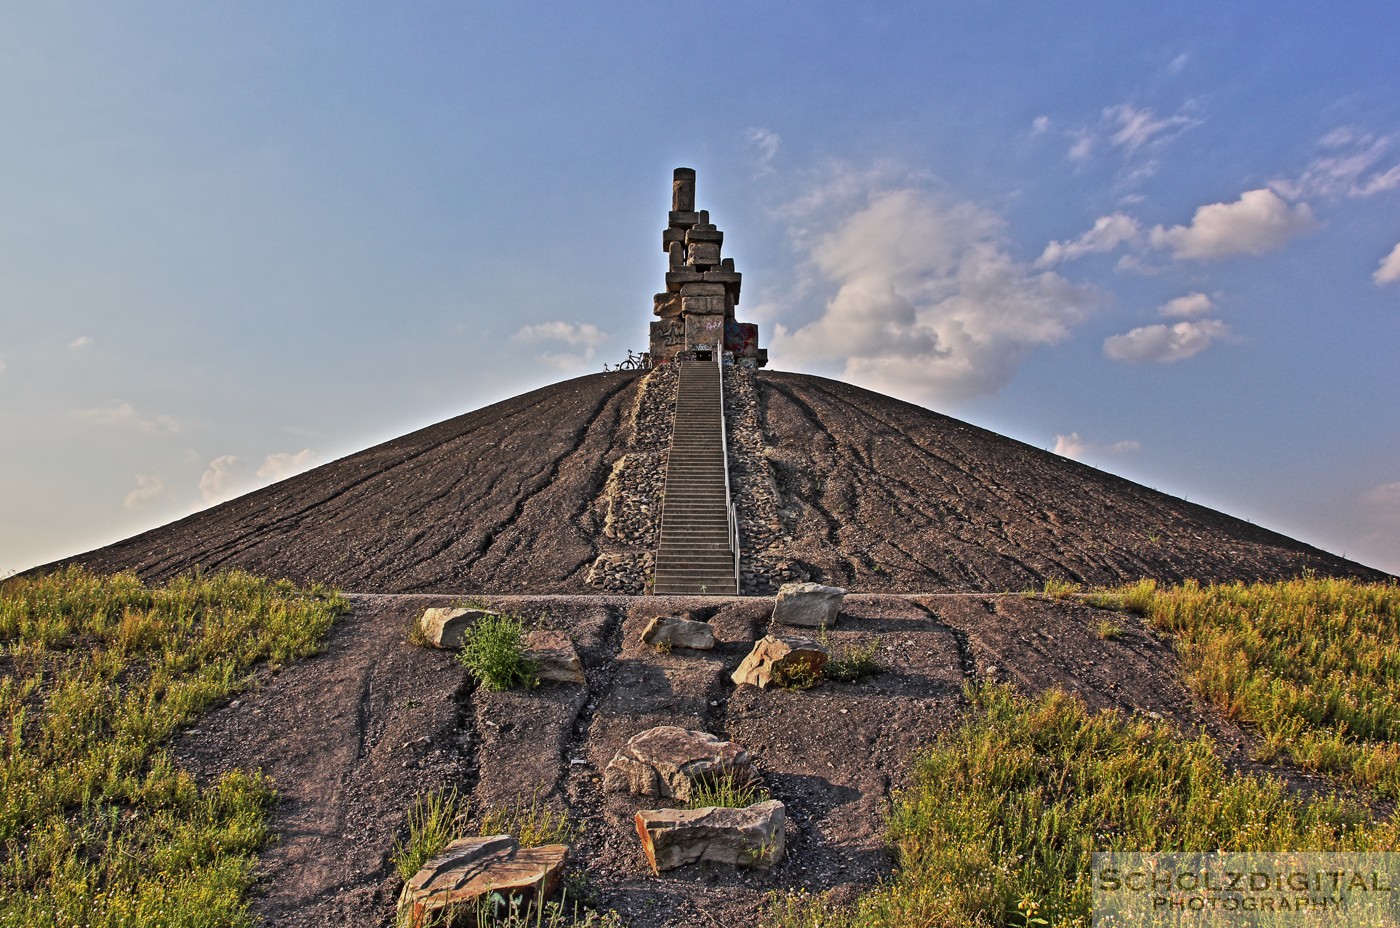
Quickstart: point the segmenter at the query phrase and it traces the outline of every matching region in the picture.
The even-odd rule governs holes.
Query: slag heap
[[[735,269],[733,258],[721,258],[723,233],[710,223],[708,211],[695,211],[695,170],[677,167],[674,176],[669,226],[663,233],[663,249],[669,256],[669,269],[665,276],[667,290],[654,296],[654,314],[661,318],[650,325],[650,355],[653,365],[681,358],[714,359],[714,352],[723,350],[739,365],[759,368],[767,364],[767,351],[758,347],[758,325],[736,321],[735,307],[739,301],[741,276]]]

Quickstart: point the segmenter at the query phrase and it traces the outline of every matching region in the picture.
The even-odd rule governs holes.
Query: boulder
[[[762,689],[774,684],[783,685],[804,680],[815,682],[820,678],[830,658],[829,651],[818,642],[807,638],[769,635],[758,641],[730,678],[738,685],[750,684]]]
[[[515,838],[507,835],[465,838],[453,842],[407,881],[399,897],[400,923],[419,928],[442,923],[444,915],[451,921],[451,914],[442,910],[452,907],[474,905],[479,898],[494,892],[506,897],[545,898],[557,887],[568,848],[564,844],[521,849]]]
[[[835,626],[846,590],[814,583],[788,583],[781,586],[776,598],[772,619],[773,623],[791,626],[820,628]]]
[[[781,860],[784,853],[785,806],[779,801],[769,800],[744,808],[709,807],[695,810],[675,809],[639,811],[634,820],[647,860],[655,873],[703,861],[709,861],[744,867],[768,869]]]
[[[638,795],[689,800],[693,783],[729,776],[737,782],[748,782],[752,773],[748,752],[736,743],[722,740],[709,733],[672,726],[659,726],[633,736],[608,765],[604,774],[604,789],[610,791],[623,791]]]
[[[537,680],[543,682],[585,683],[585,677],[580,658],[568,635],[560,631],[536,630],[528,634],[523,656],[534,663]]]
[[[654,617],[641,634],[641,641],[656,647],[685,648],[700,650],[709,650],[715,647],[714,629],[707,623],[672,616],[672,617]]]
[[[433,647],[445,649],[461,649],[463,632],[482,617],[489,614],[481,610],[456,607],[427,608],[419,619],[419,627],[427,643]]]

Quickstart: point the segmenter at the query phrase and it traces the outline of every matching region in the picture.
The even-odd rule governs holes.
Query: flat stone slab
[[[474,904],[481,897],[491,893],[529,898],[546,897],[557,887],[568,848],[564,845],[548,845],[532,848],[520,848],[515,838],[506,834],[481,838],[464,838],[453,842],[440,854],[431,860],[405,884],[399,899],[399,912],[413,928],[439,923],[445,908]]]
[[[785,806],[775,799],[743,808],[708,807],[694,810],[677,809],[644,810],[637,813],[634,820],[647,859],[655,873],[703,861],[727,864],[745,868],[768,869],[780,861],[784,853]]]
[[[585,683],[586,679],[580,658],[569,636],[564,632],[544,630],[535,630],[528,634],[523,656],[534,663],[537,679],[542,682]]]
[[[755,643],[753,649],[730,677],[736,685],[750,684],[762,689],[805,677],[815,680],[820,678],[830,658],[829,651],[817,641],[802,637],[769,635]]]
[[[448,649],[458,649],[462,647],[463,632],[482,617],[491,614],[483,610],[455,607],[437,607],[426,609],[418,620],[419,627],[428,644],[435,648]]]
[[[774,623],[791,626],[820,628],[835,626],[846,593],[845,589],[807,582],[784,584],[777,594],[772,619]]]
[[[707,623],[674,616],[666,617],[659,616],[652,619],[640,635],[643,643],[658,647],[683,648],[698,650],[712,650],[715,646],[715,637],[713,628]]]
[[[604,790],[688,801],[695,782],[730,776],[741,783],[751,778],[751,763],[747,750],[736,743],[723,740],[709,733],[672,726],[659,726],[634,735],[608,765],[604,773]]]

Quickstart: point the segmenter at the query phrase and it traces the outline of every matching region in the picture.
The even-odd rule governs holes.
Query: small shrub
[[[814,687],[821,681],[823,674],[809,663],[803,662],[774,666],[771,671],[771,681],[780,688],[791,690],[805,690]]]
[[[1110,619],[1103,619],[1098,622],[1095,630],[1099,638],[1106,640],[1115,640],[1121,636],[1123,632],[1122,626]]]
[[[732,770],[718,777],[702,779],[693,785],[690,796],[684,807],[688,809],[696,809],[712,807],[745,808],[756,803],[768,800],[770,796],[760,783],[751,779],[740,779]]]
[[[538,682],[533,662],[524,656],[524,643],[525,633],[522,621],[517,616],[486,614],[463,634],[463,645],[458,654],[458,660],[471,671],[483,687],[490,691],[502,691],[517,687],[534,687]]]
[[[879,646],[877,640],[864,645],[844,645],[835,650],[823,673],[827,678],[837,682],[857,682],[880,672],[884,668],[876,659]]]

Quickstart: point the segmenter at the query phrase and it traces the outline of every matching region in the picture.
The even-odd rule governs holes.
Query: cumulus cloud
[[[1008,383],[1032,348],[1061,341],[1099,302],[1097,291],[1072,284],[1053,272],[1038,272],[1008,255],[999,218],[979,206],[942,200],[916,185],[865,184],[858,195],[846,197],[842,206],[800,226],[796,237],[809,256],[810,285],[829,294],[822,315],[798,327],[775,326],[772,347],[794,363],[841,363],[846,380],[928,402],[947,402],[993,392]],[[838,170],[830,186],[851,193],[853,176],[874,177]],[[832,205],[828,195],[807,200]]]
[[[1134,362],[1152,361],[1162,363],[1180,361],[1200,353],[1216,341],[1230,337],[1231,333],[1223,321],[1212,319],[1179,322],[1173,325],[1157,324],[1133,329],[1126,334],[1111,336],[1105,339],[1103,347],[1106,355],[1115,360]]]
[[[1086,440],[1077,432],[1072,432],[1067,435],[1057,434],[1053,450],[1055,454],[1077,460],[1081,460],[1088,456],[1096,454],[1109,454],[1118,455],[1135,453],[1141,450],[1140,442],[1133,440],[1126,440],[1105,444],[1094,443]]]
[[[516,341],[540,344],[557,343],[579,349],[574,351],[544,351],[537,357],[543,362],[562,370],[576,368],[593,360],[598,346],[610,337],[592,324],[551,321],[522,327],[512,336]]]
[[[1308,196],[1361,199],[1400,188],[1400,163],[1382,163],[1393,160],[1385,157],[1393,142],[1393,137],[1378,137],[1351,127],[1343,127],[1331,131],[1318,142],[1323,151],[1297,178],[1272,181],[1271,186],[1292,199]]]
[[[1379,265],[1373,276],[1373,280],[1378,286],[1393,283],[1400,282],[1400,243],[1397,244],[1390,253],[1380,261]]]
[[[1109,252],[1126,243],[1130,243],[1138,237],[1140,229],[1137,219],[1122,213],[1116,213],[1098,218],[1092,228],[1073,241],[1052,241],[1036,262],[1036,267],[1044,267],[1081,257],[1087,254]]]
[[[88,336],[84,335],[74,339],[69,343],[68,348],[75,351],[88,347],[94,344],[94,339]]]
[[[223,455],[211,461],[199,482],[200,491],[205,502],[212,505],[236,497],[246,491],[248,482],[245,471],[240,465],[240,458],[233,455]]]
[[[179,422],[173,417],[168,415],[149,416],[139,412],[133,404],[125,401],[118,401],[108,406],[78,411],[72,414],[77,418],[85,422],[103,426],[132,429],[145,434],[175,434],[180,432]]]
[[[1213,310],[1216,304],[1209,296],[1203,293],[1196,292],[1167,301],[1160,309],[1161,314],[1168,317],[1187,318],[1197,317]]]
[[[1149,235],[1153,247],[1171,251],[1177,259],[1208,260],[1241,254],[1258,255],[1279,248],[1290,239],[1313,228],[1316,224],[1310,207],[1304,202],[1291,206],[1271,189],[1262,188],[1244,192],[1236,202],[1206,204],[1197,209],[1189,226],[1154,227]]]
[[[123,505],[127,510],[137,510],[162,495],[165,489],[165,482],[159,475],[137,474],[135,478],[137,486],[126,494]]]
[[[295,453],[283,452],[268,454],[256,472],[256,476],[261,479],[275,482],[289,477],[309,469],[320,462],[319,456],[309,448]]]

